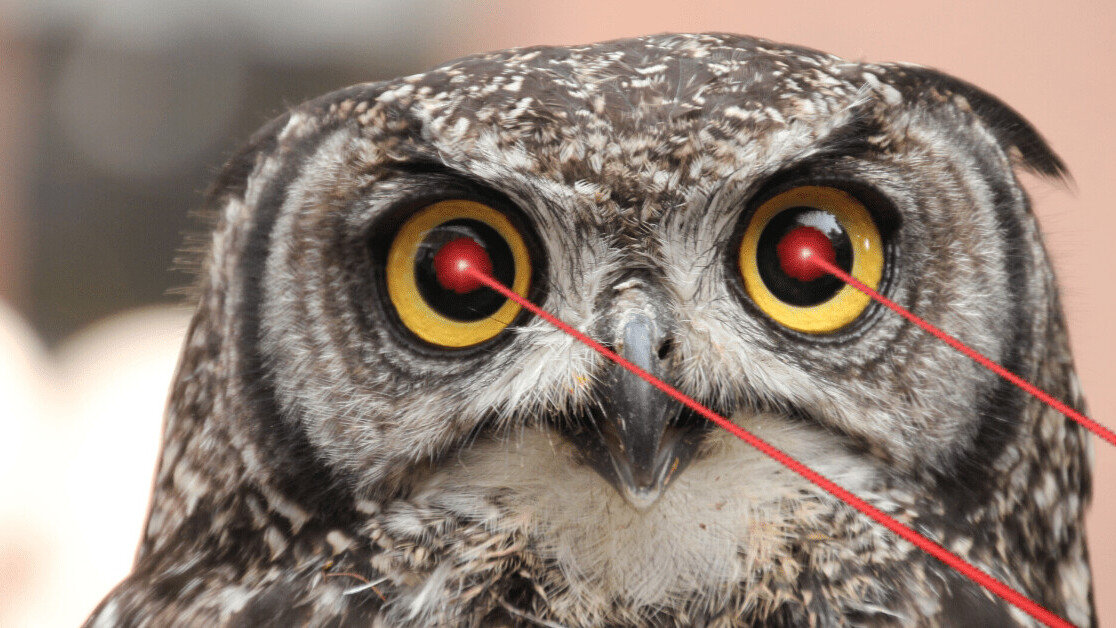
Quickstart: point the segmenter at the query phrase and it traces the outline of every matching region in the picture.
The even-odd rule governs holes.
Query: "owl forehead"
[[[731,164],[740,148],[794,121],[822,124],[825,118],[848,105],[858,89],[834,70],[841,60],[811,51],[767,45],[757,40],[703,36],[672,36],[645,38],[571,48],[538,48],[469,58],[419,76],[414,86],[431,127],[465,139],[481,136],[503,148],[522,147],[530,151],[537,165],[567,180],[594,180],[611,166],[616,174],[631,175],[657,170],[688,172],[687,166],[709,155]],[[710,174],[694,168],[693,175]]]
[[[607,125],[622,130],[701,118],[725,113],[743,122],[749,120],[777,122],[804,109],[803,100],[811,100],[824,107],[834,101],[845,101],[853,87],[837,70],[850,65],[835,57],[803,49],[778,46],[750,38],[701,36],[641,37],[581,47],[551,47],[513,50],[467,58],[406,79],[423,96],[428,106],[446,105],[441,113],[482,122],[513,122],[522,118],[542,122],[563,120],[581,130]]]
[[[743,170],[761,170],[785,157],[780,152],[810,144],[856,99],[864,79],[855,66],[830,55],[743,37],[712,35],[674,35],[649,37],[584,46],[522,49],[469,57],[382,87],[369,103],[341,102],[341,108],[355,109],[373,139],[384,134],[395,135],[386,144],[404,144],[429,158],[467,170],[503,170],[559,184],[601,208],[599,218],[604,228],[653,223],[665,211],[690,205],[695,195],[703,197],[730,176]]]

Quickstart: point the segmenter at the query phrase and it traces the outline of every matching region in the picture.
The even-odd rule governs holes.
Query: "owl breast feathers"
[[[473,56],[397,80],[353,86],[301,105],[265,126],[225,167],[205,201],[218,220],[200,278],[200,298],[174,382],[150,513],[134,570],[94,612],[87,625],[646,626],[1029,625],[1028,617],[490,289],[456,279],[454,265],[464,258],[581,331],[1079,626],[1095,622],[1082,518],[1090,491],[1090,446],[1081,429],[835,279],[788,270],[785,243],[805,232],[843,269],[1076,408],[1082,408],[1054,278],[1017,168],[1059,178],[1065,169],[1034,129],[1008,106],[972,85],[916,65],[854,63],[807,49],[735,35],[657,35],[584,46],[526,48]]]

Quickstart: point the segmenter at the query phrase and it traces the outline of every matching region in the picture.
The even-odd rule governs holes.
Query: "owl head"
[[[365,573],[382,579],[361,612],[405,622],[463,623],[488,594],[465,595],[478,583],[530,608],[528,615],[572,625],[710,617],[818,619],[891,612],[916,620],[954,609],[1003,608],[916,552],[549,324],[489,289],[446,284],[438,255],[455,242],[478,244],[494,278],[634,363],[936,538],[1051,607],[1083,621],[1092,613],[1080,515],[1088,490],[1088,445],[1079,430],[963,356],[831,277],[792,277],[778,261],[785,234],[804,225],[824,235],[838,266],[1015,372],[1080,407],[1055,282],[1017,169],[1060,178],[1065,168],[1031,126],[1009,107],[978,88],[933,70],[910,65],[855,63],[807,49],[732,35],[655,35],[578,47],[537,47],[472,56],[402,79],[354,86],[301,105],[267,125],[227,164],[207,198],[219,221],[201,274],[201,297],[174,385],[150,520],[132,581],[232,583],[252,571],[270,609],[313,590],[306,569],[366,546]],[[356,607],[319,578],[313,611]],[[248,586],[244,609],[264,604]],[[202,591],[193,608],[218,608]],[[259,582],[289,582],[280,594]]]

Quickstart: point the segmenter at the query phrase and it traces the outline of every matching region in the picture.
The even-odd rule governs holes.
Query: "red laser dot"
[[[826,274],[823,268],[815,264],[812,258],[816,255],[832,264],[836,263],[836,252],[829,238],[816,228],[808,226],[799,226],[784,235],[777,245],[776,249],[781,268],[789,276],[800,281],[812,281]]]
[[[433,262],[436,278],[441,286],[458,294],[471,293],[484,285],[476,276],[467,272],[471,267],[488,276],[492,271],[492,261],[485,249],[471,238],[461,237],[444,244],[435,255]]]

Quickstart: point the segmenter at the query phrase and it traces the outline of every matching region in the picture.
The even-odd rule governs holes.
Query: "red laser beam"
[[[747,443],[867,516],[1044,624],[1051,627],[1069,628],[1073,625],[979,568],[935,542],[925,537],[758,437],[743,429],[635,365],[514,292],[490,276],[468,266],[464,272],[558,328],[639,377],[666,394]]]
[[[925,330],[986,368],[992,371],[1061,413],[1077,422],[1110,444],[1116,447],[1116,433],[1076,411],[1057,399],[996,363],[990,359],[873,290],[828,261],[817,256],[809,256],[809,261],[833,275]]]

